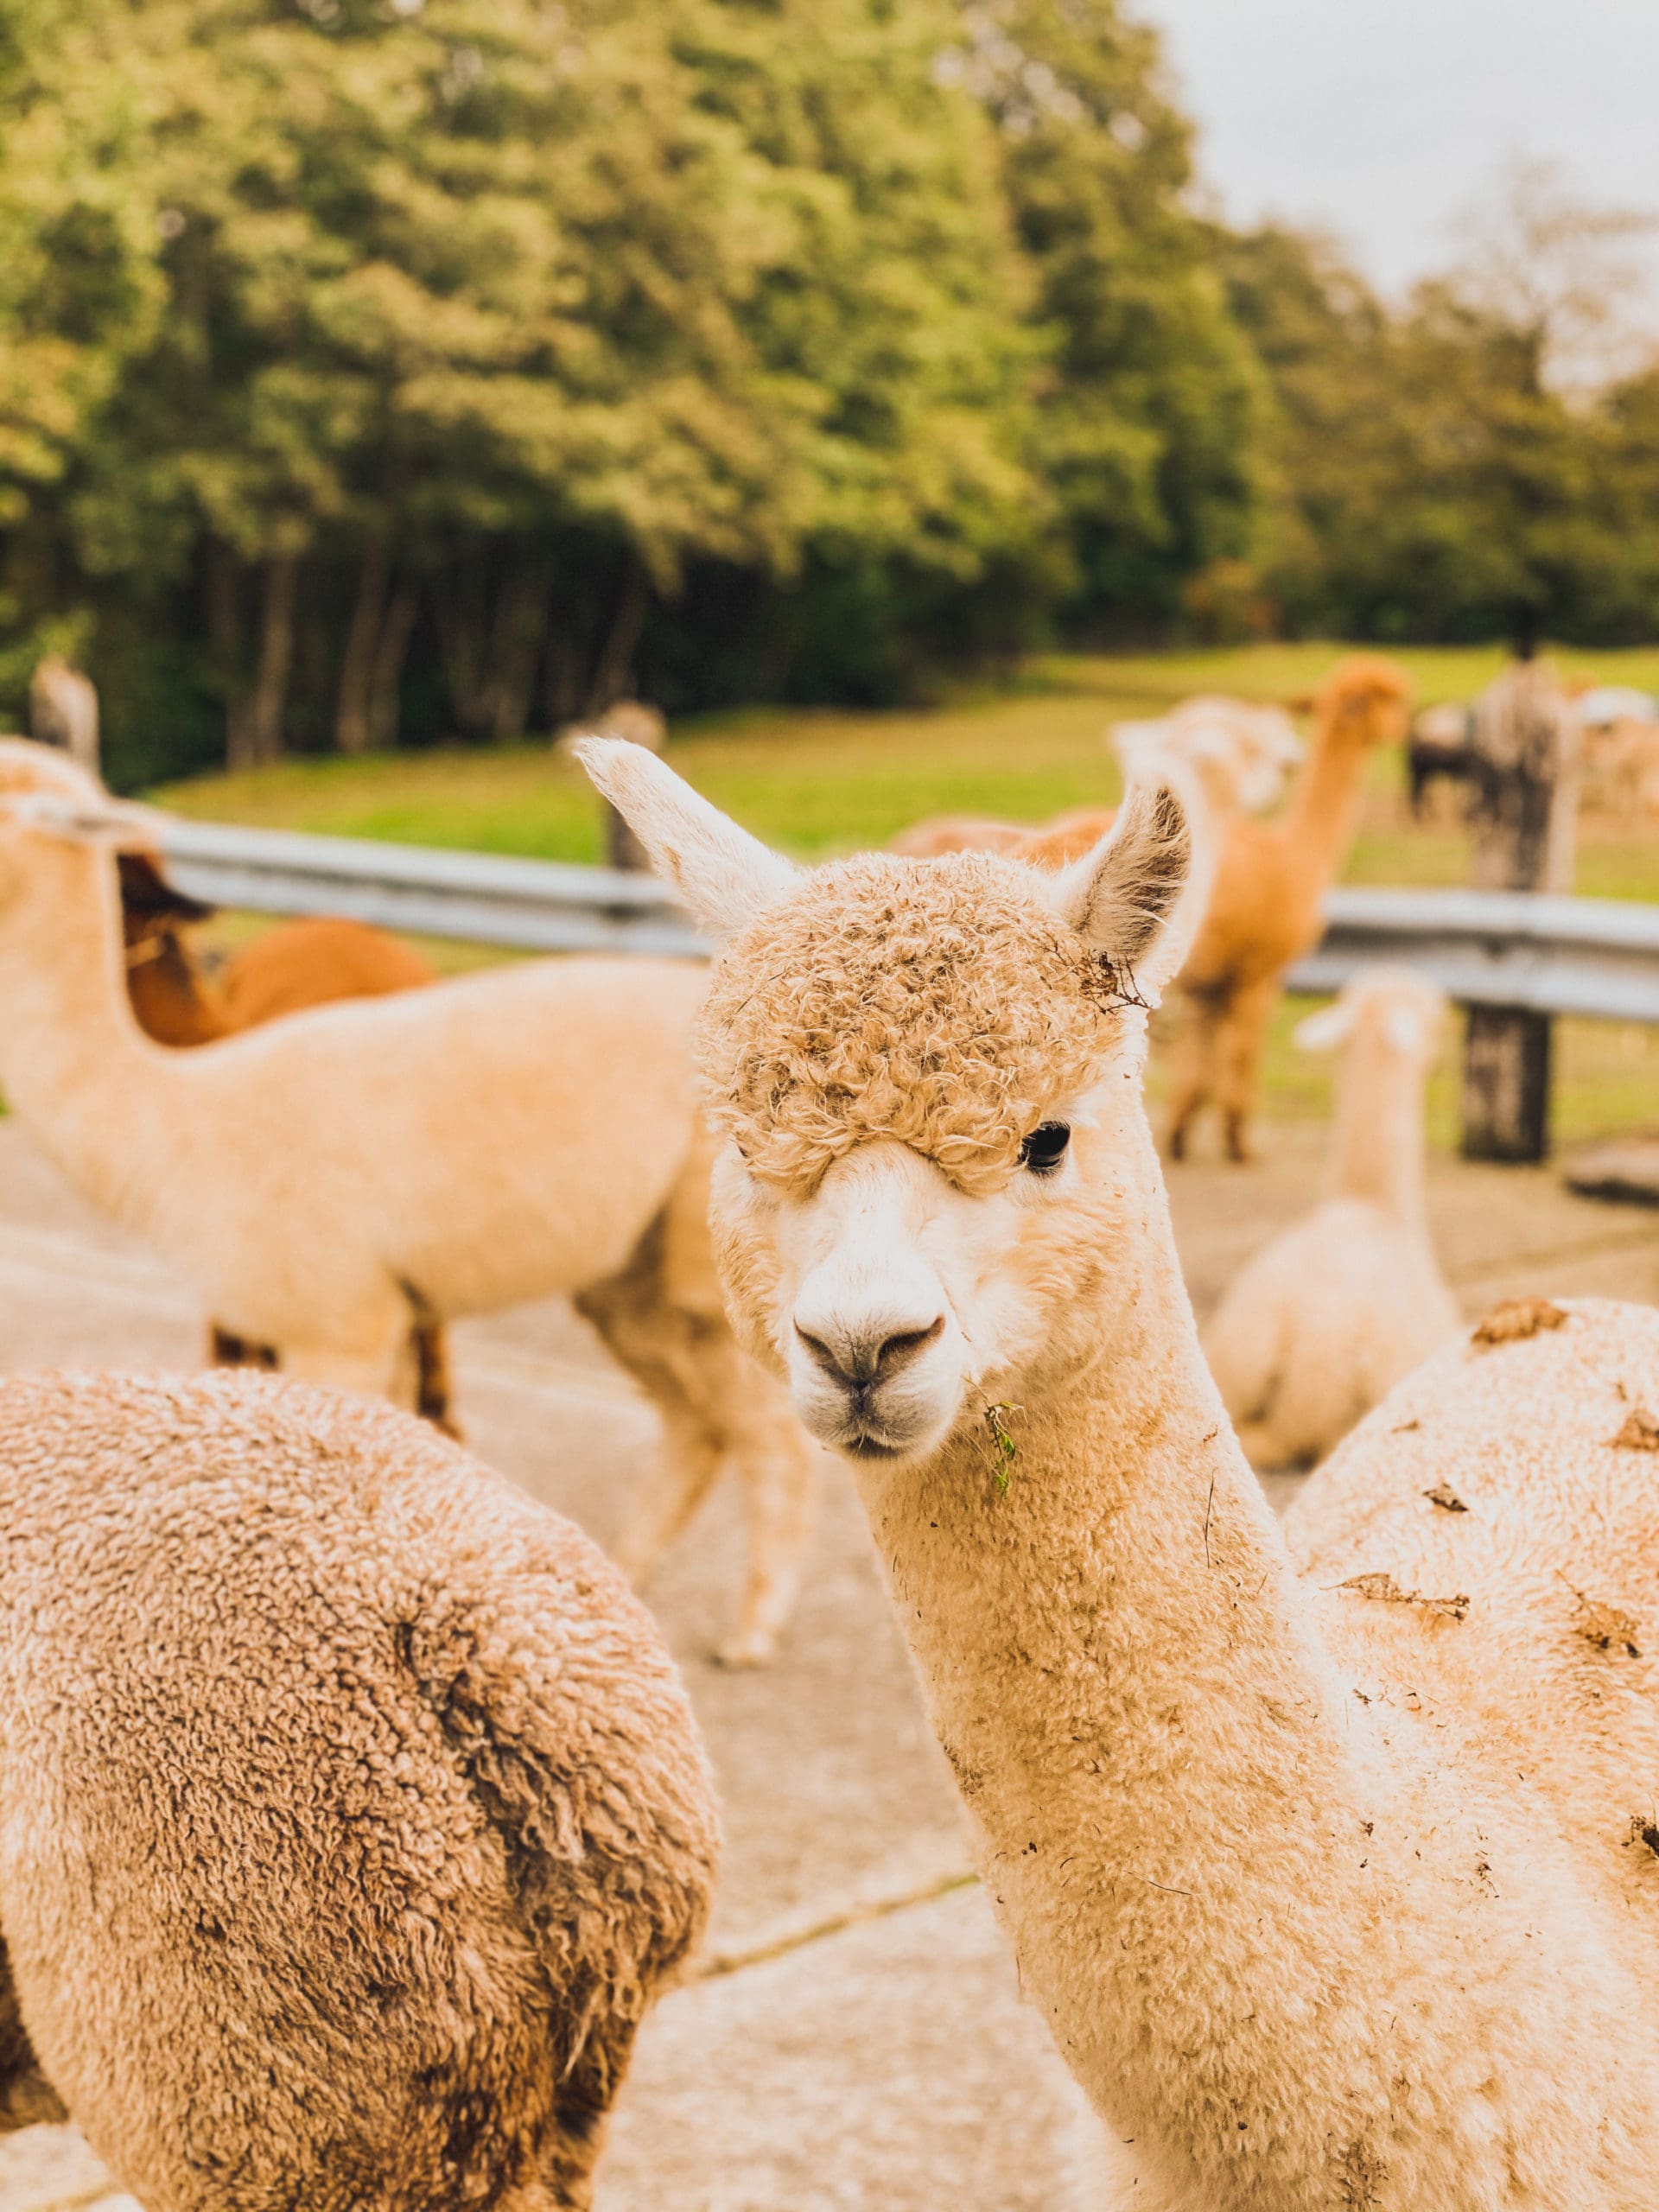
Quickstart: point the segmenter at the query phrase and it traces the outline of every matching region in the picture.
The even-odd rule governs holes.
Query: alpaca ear
[[[601,794],[621,813],[651,857],[655,872],[674,889],[699,925],[718,938],[733,935],[789,896],[802,879],[801,871],[732,822],[645,747],[625,740],[586,736],[570,748]]]
[[[1321,1052],[1336,1050],[1347,1038],[1353,1029],[1354,1017],[1351,1002],[1342,998],[1304,1018],[1293,1033],[1293,1042],[1301,1051]]]
[[[1049,882],[1049,894],[1058,912],[1100,954],[1123,968],[1154,1004],[1183,963],[1206,906],[1213,869],[1206,812],[1198,782],[1181,766],[1164,760],[1146,781],[1132,784],[1111,830],[1091,850]]]

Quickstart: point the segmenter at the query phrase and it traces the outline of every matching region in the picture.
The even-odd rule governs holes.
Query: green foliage
[[[1630,220],[1566,208],[1533,176],[1519,253],[1499,251],[1393,314],[1318,243],[1279,230],[1235,239],[1192,213],[1191,131],[1166,91],[1156,38],[1109,0],[10,0],[0,15],[0,707],[14,715],[42,650],[79,656],[99,681],[115,780],[305,751],[516,739],[643,689],[676,714],[742,697],[893,704],[1039,645],[1176,632],[1224,644],[1291,626],[1389,638],[1490,636],[1527,604],[1586,639],[1648,634],[1659,588],[1659,378],[1630,360],[1589,385],[1564,376],[1605,337],[1611,251]]]
[[[4,580],[0,688],[10,699],[45,640],[82,652],[101,681],[118,774],[196,759],[222,720],[234,761],[255,762],[288,742],[358,749],[403,733],[499,737],[601,704],[635,674],[677,706],[742,691],[894,697],[965,652],[1013,650],[1057,619],[1101,624],[1167,613],[1191,571],[1242,550],[1249,532],[1251,372],[1190,215],[1186,130],[1156,88],[1156,48],[1107,1],[835,0],[13,0],[0,41],[0,524]]]
[[[1249,550],[1258,491],[1255,467],[1261,378],[1224,299],[1210,236],[1184,204],[1192,177],[1189,127],[1161,91],[1156,35],[1124,19],[1114,0],[977,0],[965,8],[959,69],[994,115],[1004,142],[1005,189],[1037,283],[1037,314],[1053,343],[1038,419],[1035,465],[1061,507],[1071,558],[1070,612],[1092,626],[1145,623],[1175,613],[1183,581],[1211,563]]]
[[[1327,245],[1279,229],[1222,242],[1235,314],[1254,339],[1274,387],[1274,512],[1268,575],[1297,627],[1393,640],[1499,637],[1530,612],[1554,634],[1593,643],[1645,639],[1659,627],[1659,537],[1653,496],[1659,488],[1659,378],[1575,393],[1550,379],[1547,331],[1456,277],[1422,286],[1403,309],[1389,315]]]

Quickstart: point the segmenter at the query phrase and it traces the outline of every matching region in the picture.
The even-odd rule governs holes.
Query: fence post
[[[1577,794],[1577,734],[1560,683],[1548,664],[1535,658],[1536,626],[1529,614],[1520,624],[1515,658],[1476,701],[1471,721],[1473,879],[1478,887],[1535,893],[1571,890]],[[1462,1154],[1469,1159],[1532,1164],[1548,1154],[1552,1031],[1549,1015],[1529,1007],[1491,1006],[1469,1008],[1464,1067]]]
[[[1468,1007],[1463,1077],[1461,1153],[1468,1160],[1536,1164],[1548,1155],[1553,1028],[1550,1016],[1532,1008],[1476,1006]]]

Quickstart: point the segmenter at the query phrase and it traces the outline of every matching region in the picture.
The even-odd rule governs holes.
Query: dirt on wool
[[[1337,1589],[1374,1601],[1413,1605],[1445,1618],[1461,1622],[1466,1616],[1471,1600],[1465,1592],[1449,1597],[1433,1596],[1402,1589],[1390,1573],[1370,1573],[1351,1577],[1337,1586]]]
[[[1619,1431],[1611,1441],[1615,1448],[1659,1452],[1659,1415],[1646,1407],[1639,1405],[1632,1408]]]
[[[1563,1325],[1569,1317],[1566,1310],[1546,1298],[1530,1297],[1505,1300],[1491,1310],[1474,1328],[1470,1340],[1474,1346],[1484,1349],[1532,1337],[1546,1330],[1554,1330]]]

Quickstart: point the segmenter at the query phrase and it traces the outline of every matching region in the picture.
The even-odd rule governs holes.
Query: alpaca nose
[[[942,1311],[925,1320],[912,1316],[862,1317],[856,1321],[828,1316],[814,1319],[810,1328],[798,1317],[794,1324],[796,1335],[806,1351],[828,1376],[856,1395],[889,1382],[944,1333],[945,1323]]]

